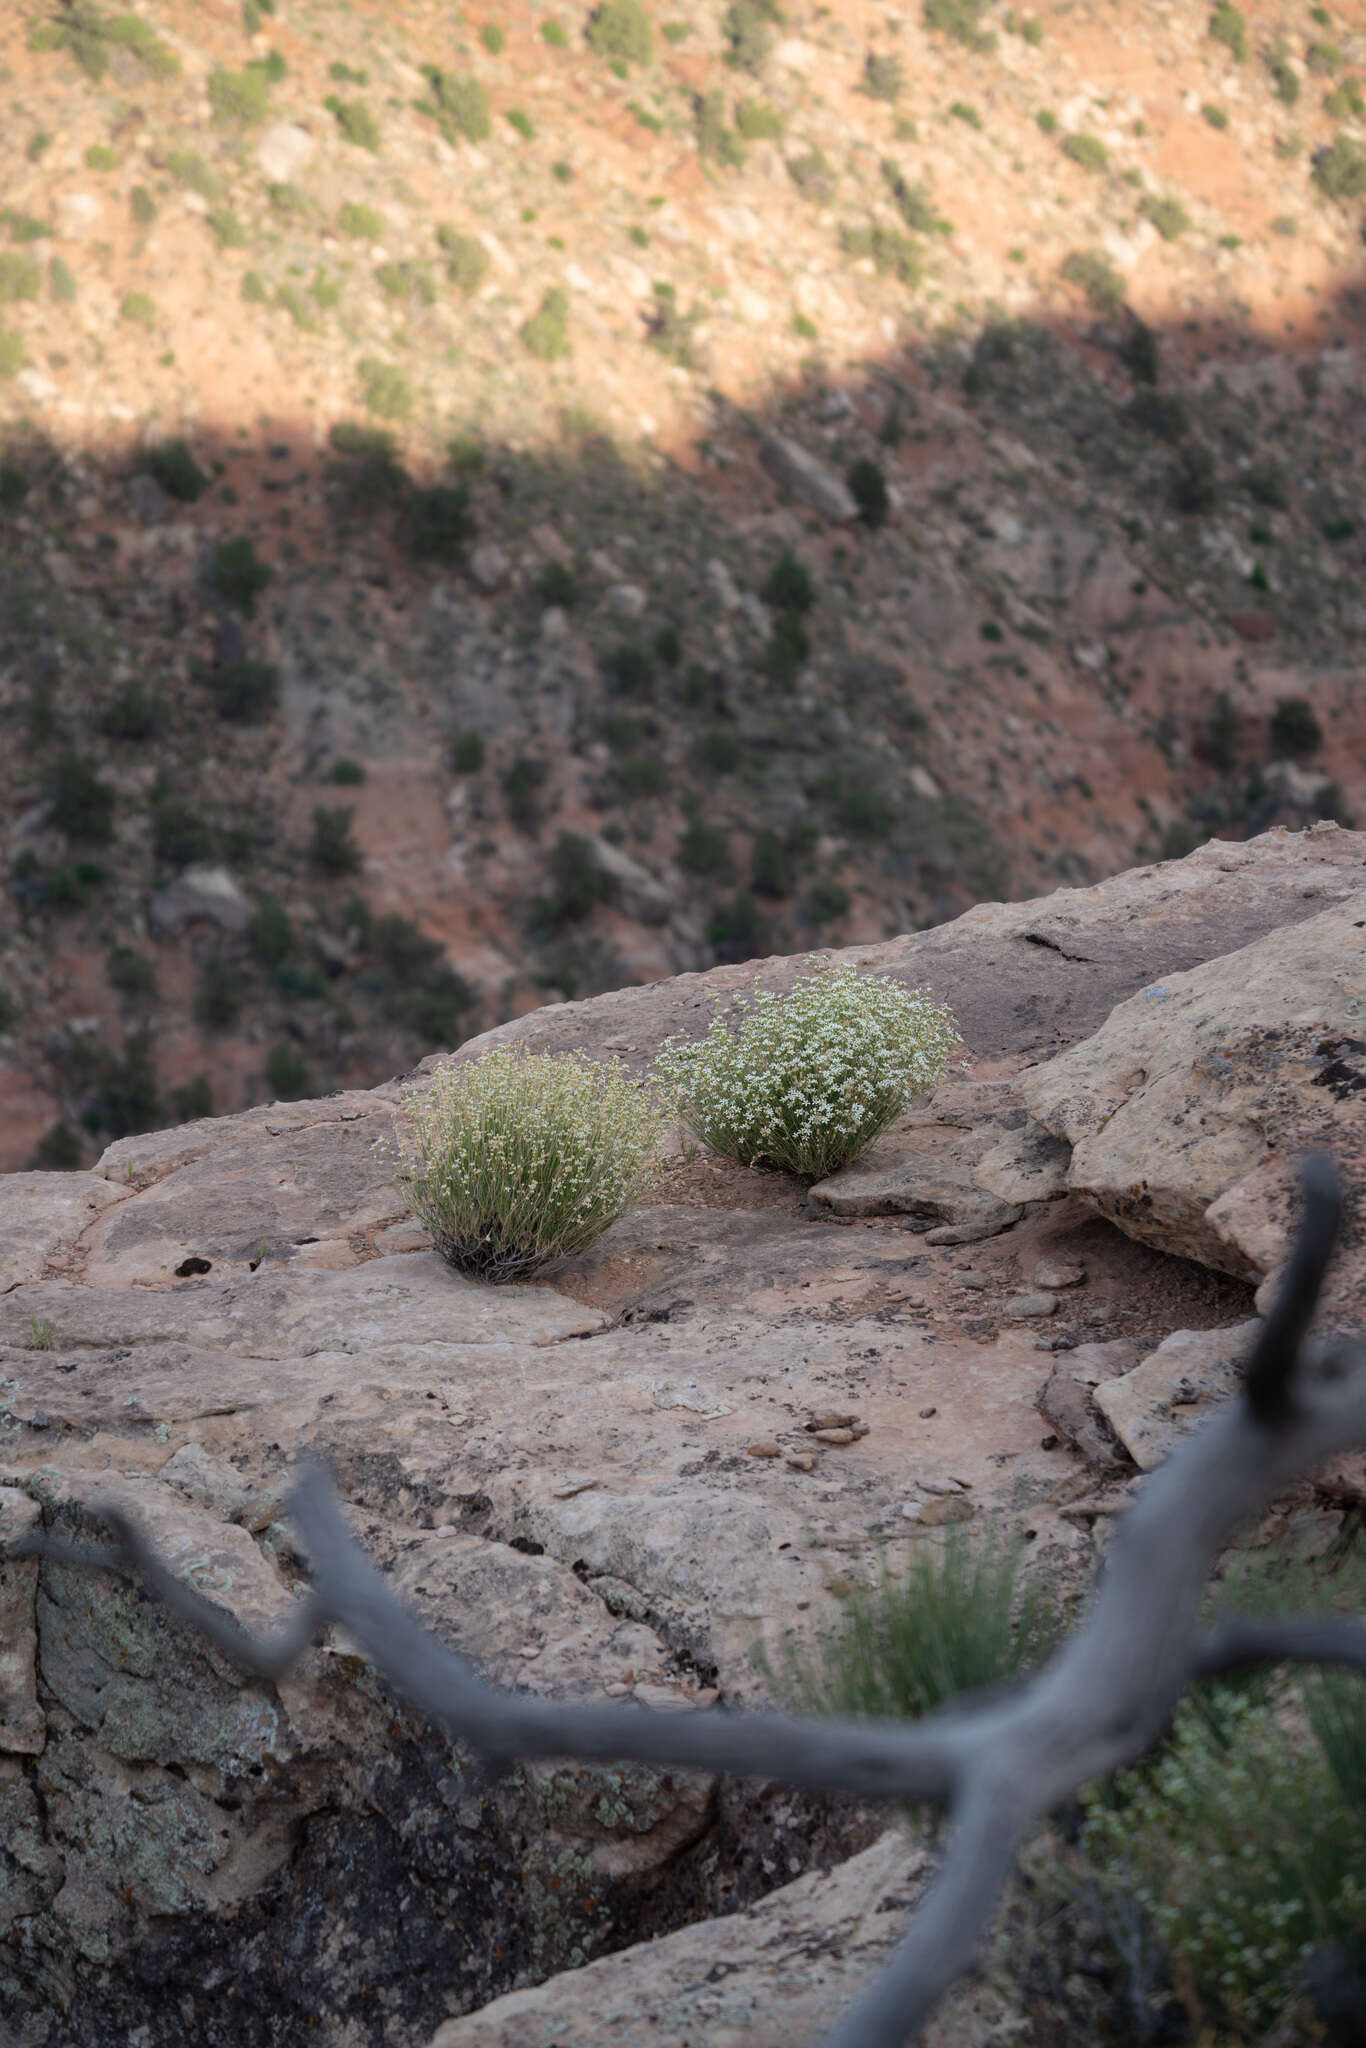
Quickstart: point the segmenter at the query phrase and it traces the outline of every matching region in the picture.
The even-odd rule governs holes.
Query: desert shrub
[[[309,295],[321,311],[335,310],[341,301],[341,285],[339,280],[329,276],[319,267],[308,287]]]
[[[923,181],[909,182],[895,162],[884,158],[880,166],[881,174],[908,228],[916,232],[941,234],[951,232],[951,223],[938,212]]]
[[[587,45],[599,56],[646,64],[652,59],[652,31],[650,19],[639,0],[604,0],[590,18],[585,31]]]
[[[890,507],[890,501],[884,473],[871,458],[864,457],[857,460],[847,472],[846,483],[859,509],[859,514],[864,523],[871,528],[878,528],[885,523]]]
[[[104,1048],[96,1057],[91,1087],[82,1112],[82,1121],[90,1131],[102,1130],[114,1139],[155,1128],[162,1115],[150,1040],[144,1031],[126,1039],[121,1057]]]
[[[824,154],[817,146],[788,161],[787,171],[802,197],[818,205],[827,205],[833,197],[835,189],[835,174]]]
[[[1219,499],[1216,463],[1212,454],[1201,442],[1187,441],[1178,454],[1170,476],[1171,499],[1175,509],[1189,515],[1208,514],[1216,508]]]
[[[367,779],[367,772],[363,764],[349,757],[341,757],[334,761],[328,773],[327,779],[332,783],[339,786],[357,786],[365,783]]]
[[[432,304],[435,294],[430,278],[425,268],[405,260],[387,262],[378,266],[374,273],[376,281],[386,297],[408,300],[416,299],[426,304]]]
[[[948,110],[951,117],[959,119],[976,130],[981,131],[984,125],[981,116],[975,107],[963,101],[953,101]]]
[[[977,54],[988,54],[996,48],[996,36],[980,27],[980,19],[985,10],[987,0],[924,0],[923,17],[926,26],[947,36]]]
[[[153,794],[150,809],[153,853],[157,859],[175,867],[183,867],[210,859],[215,851],[216,840],[214,832],[200,805],[175,797],[159,785]]]
[[[505,112],[504,118],[525,141],[534,139],[535,130],[531,119],[522,108],[513,108]]]
[[[1158,379],[1160,364],[1159,342],[1154,330],[1145,322],[1135,316],[1119,348],[1119,357],[1136,383],[1155,385]]]
[[[786,609],[775,618],[764,654],[764,670],[778,684],[790,688],[810,655],[811,642],[800,613],[793,609]]]
[[[537,591],[541,602],[547,606],[553,606],[568,610],[573,608],[578,599],[578,586],[572,570],[561,561],[552,560],[543,567],[537,583]]]
[[[923,276],[923,262],[919,246],[912,237],[878,223],[844,226],[840,232],[841,250],[855,260],[871,259],[879,274],[891,274],[910,287],[918,286]]]
[[[1062,151],[1064,155],[1087,171],[1097,173],[1106,169],[1109,162],[1108,148],[1099,138],[1084,132],[1070,134],[1063,140]]]
[[[152,1000],[159,993],[155,965],[147,956],[126,945],[114,945],[106,957],[106,976],[109,983],[117,992],[131,1000]]]
[[[213,234],[220,249],[246,247],[248,242],[246,230],[233,209],[229,207],[213,209],[206,217],[206,224]]]
[[[124,684],[103,709],[100,719],[100,729],[106,737],[134,742],[155,738],[167,724],[167,708],[165,700],[138,678],[133,678]]]
[[[54,763],[48,788],[49,822],[75,844],[107,844],[113,837],[114,791],[101,781],[93,763],[69,747],[61,752]]]
[[[789,855],[779,834],[770,828],[764,828],[755,836],[751,856],[750,886],[758,894],[771,899],[781,898],[789,893],[792,885]]]
[[[919,1719],[958,1696],[1002,1683],[1043,1664],[1061,1636],[1062,1618],[1056,1602],[1036,1580],[1021,1593],[1018,1580],[1026,1544],[997,1529],[979,1534],[951,1525],[943,1548],[914,1553],[903,1576],[893,1579],[884,1569],[880,1583],[860,1585],[842,1601],[837,1625],[804,1654],[790,1649],[780,1676],[795,1707],[820,1714]]]
[[[249,616],[254,615],[256,599],[273,578],[274,570],[257,558],[253,540],[247,536],[241,536],[218,544],[213,557],[213,578],[216,589],[226,601]]]
[[[27,363],[27,353],[21,335],[0,328],[0,377],[15,376]]]
[[[619,793],[628,802],[657,797],[663,794],[669,784],[669,772],[665,763],[654,755],[632,754],[618,761],[614,768],[614,779]]]
[[[167,154],[166,168],[178,181],[197,193],[211,204],[223,200],[226,189],[223,182],[201,156],[191,151],[172,151]]]
[[[289,181],[276,181],[268,187],[268,196],[272,210],[288,218],[301,220],[310,210],[310,203],[307,195],[301,187]]]
[[[97,143],[89,146],[84,153],[84,161],[87,168],[102,172],[112,171],[117,168],[118,159],[115,151],[107,145]]]
[[[480,28],[480,40],[486,50],[493,55],[500,54],[504,48],[505,38],[501,26],[490,21]]]
[[[1265,57],[1274,95],[1284,105],[1291,108],[1297,103],[1300,92],[1300,82],[1297,74],[1289,60],[1289,54],[1283,39],[1278,38]]]
[[[475,144],[487,140],[492,132],[490,102],[487,90],[478,79],[443,74],[436,66],[426,65],[422,68],[432,92],[431,102],[418,102],[418,109],[436,120],[448,140],[463,139]]]
[[[265,1067],[265,1079],[274,1099],[283,1101],[299,1099],[308,1093],[308,1078],[306,1066],[296,1047],[286,1040],[272,1046],[267,1056]]]
[[[570,348],[567,332],[568,296],[562,287],[552,287],[544,294],[539,311],[523,324],[520,333],[524,348],[538,360],[550,363],[568,355]]]
[[[735,125],[738,133],[745,142],[782,139],[786,126],[785,119],[778,109],[763,101],[744,99],[737,104],[735,112]]]
[[[272,664],[252,659],[243,659],[204,667],[197,672],[213,699],[218,716],[226,722],[234,724],[256,724],[262,722],[278,702],[280,686],[278,670]]]
[[[1140,204],[1140,213],[1151,222],[1163,239],[1170,242],[1178,239],[1191,227],[1190,217],[1181,202],[1173,197],[1147,195]]]
[[[312,828],[307,850],[308,861],[316,872],[331,879],[358,872],[363,864],[363,856],[352,835],[353,809],[348,806],[335,807],[315,806],[312,815]]]
[[[1072,251],[1061,264],[1061,276],[1083,292],[1094,310],[1103,314],[1113,314],[1123,303],[1125,287],[1123,278],[1106,256],[1097,251]]]
[[[1238,63],[1246,61],[1249,47],[1246,21],[1240,9],[1229,0],[1218,0],[1208,20],[1208,36],[1225,46]]]
[[[354,146],[378,153],[380,148],[380,131],[374,117],[362,101],[345,102],[335,95],[329,95],[324,103],[333,116],[344,139]]]
[[[36,300],[40,294],[42,279],[41,267],[37,260],[20,252],[0,251],[0,303],[14,303],[21,300]]]
[[[73,304],[78,295],[75,276],[66,260],[60,256],[54,256],[50,261],[48,271],[49,297],[56,303]]]
[[[867,96],[893,105],[899,98],[904,86],[904,72],[899,58],[891,52],[869,52],[866,57],[859,89]]]
[[[84,1156],[81,1138],[65,1121],[60,1121],[48,1129],[39,1140],[34,1152],[34,1165],[38,1170],[57,1171],[70,1171],[80,1167]]]
[[[540,758],[519,753],[502,773],[501,784],[509,815],[521,829],[528,830],[539,820],[540,810],[539,794],[548,774],[548,764]]]
[[[1041,133],[1051,136],[1056,133],[1059,125],[1056,115],[1049,109],[1040,109],[1035,116],[1035,122]]]
[[[688,873],[717,877],[726,875],[730,870],[731,860],[729,841],[726,833],[710,825],[696,809],[688,823],[679,844],[679,862]]]
[[[756,987],[752,1000],[741,996],[715,1017],[703,1039],[689,1043],[677,1036],[666,1041],[653,1067],[676,1113],[710,1149],[747,1165],[766,1163],[805,1177],[821,1179],[856,1157],[903,1112],[912,1097],[939,1083],[959,1034],[951,1013],[928,996],[884,977],[860,976],[851,966],[823,967],[801,978],[783,997]]]
[[[1310,44],[1306,52],[1306,64],[1308,69],[1317,76],[1333,76],[1342,68],[1343,55],[1339,46],[1331,41],[1319,40]]]
[[[1227,112],[1216,104],[1207,102],[1202,104],[1201,110],[1202,116],[1209,126],[1221,132],[1227,130],[1230,124]]]
[[[633,642],[622,642],[604,655],[602,662],[604,678],[611,695],[649,696],[654,682],[654,666],[649,652]]]
[[[1131,1926],[1136,1910],[1165,1945],[1182,2000],[1220,2040],[1291,2039],[1283,2024],[1304,1993],[1306,1964],[1320,1951],[1360,1959],[1366,1913],[1361,1874],[1366,1851],[1366,1734],[1359,1677],[1325,1670],[1276,1689],[1265,1676],[1202,1688],[1178,1707],[1172,1737],[1154,1757],[1084,1793],[1079,1845],[1088,1879]]]
[[[473,236],[461,234],[444,223],[437,229],[437,240],[447,256],[447,277],[466,296],[472,295],[483,282],[490,266],[490,257],[482,242]]]
[[[248,66],[245,70],[236,73],[218,67],[210,75],[207,88],[214,120],[247,125],[263,121],[269,113],[269,76],[263,68]]]
[[[411,418],[416,402],[411,380],[401,366],[366,357],[358,364],[358,378],[362,401],[371,412],[382,418],[404,420]]]
[[[543,22],[541,32],[543,40],[552,47],[563,49],[569,46],[569,36],[562,23],[552,18]]]
[[[105,75],[111,51],[120,50],[135,58],[152,79],[163,80],[179,74],[180,59],[147,22],[128,12],[111,17],[87,0],[68,0],[60,14],[32,25],[28,46],[35,51],[62,49],[72,56],[93,83],[99,83]]]
[[[242,1009],[244,992],[240,964],[219,954],[206,959],[200,969],[193,1005],[195,1019],[205,1030],[225,1030],[237,1021]]]
[[[185,440],[179,437],[159,442],[143,453],[138,466],[152,476],[166,494],[179,502],[194,503],[209,486],[210,479],[197,465]]]
[[[279,966],[291,953],[295,944],[292,923],[284,907],[275,896],[269,894],[262,897],[256,908],[248,933],[249,943],[255,956],[267,967]]]
[[[734,964],[755,957],[758,951],[761,927],[758,904],[751,891],[742,889],[714,910],[708,922],[708,938],[716,952],[718,964]]]
[[[126,321],[149,329],[154,326],[157,318],[157,308],[154,300],[147,293],[133,292],[126,295],[120,304],[120,315]]]
[[[675,287],[667,281],[658,281],[653,288],[653,303],[647,313],[647,343],[681,367],[694,368],[693,346],[695,329],[701,316],[696,308],[684,313],[677,301]]]
[[[743,167],[745,160],[744,146],[738,135],[727,125],[724,96],[719,90],[696,96],[694,103],[694,123],[699,155],[704,159],[716,162],[725,168],[738,169]]]
[[[664,1121],[659,1102],[618,1063],[596,1064],[579,1052],[553,1057],[504,1048],[463,1064],[447,1063],[436,1070],[426,1087],[405,1089],[398,1145],[381,1147],[395,1162],[395,1180],[441,1255],[457,1270],[488,1283],[516,1280],[587,1248],[646,1191]]]
[[[147,187],[138,184],[130,190],[129,199],[130,210],[134,221],[139,226],[149,226],[154,223],[158,215],[156,203]]]
[[[722,17],[722,32],[727,44],[726,60],[732,67],[757,71],[769,55],[775,41],[774,26],[783,19],[775,0],[735,0]]]
[[[1165,441],[1172,443],[1179,441],[1189,430],[1189,415],[1184,401],[1179,394],[1144,390],[1135,394],[1125,407],[1122,415],[1128,423]]]
[[[1348,136],[1339,134],[1332,144],[1315,152],[1311,174],[1314,183],[1323,195],[1334,200],[1356,199],[1366,193],[1366,148]]]
[[[486,750],[482,735],[474,731],[466,731],[457,735],[452,751],[452,765],[454,772],[464,774],[478,773],[483,768]]]
[[[385,221],[383,215],[373,208],[362,203],[348,201],[341,207],[338,219],[339,230],[343,234],[372,242],[382,241],[385,231]]]
[[[815,600],[814,586],[808,569],[789,549],[785,547],[761,588],[761,595],[765,603],[779,609],[803,613],[811,608]]]
[[[697,743],[696,754],[699,765],[710,774],[719,775],[732,773],[739,769],[745,759],[745,749],[741,740],[732,732],[717,728],[704,733]]]
[[[1332,118],[1338,120],[1360,120],[1366,112],[1366,102],[1363,98],[1359,82],[1354,77],[1343,78],[1333,90],[1324,96],[1322,104],[1325,112]]]
[[[1289,502],[1287,482],[1284,470],[1273,462],[1265,461],[1253,465],[1242,477],[1243,486],[1256,503],[1270,509],[1285,509]]]
[[[1278,698],[1268,722],[1268,741],[1274,757],[1301,757],[1318,751],[1323,743],[1323,731],[1311,704],[1303,697]]]
[[[263,279],[253,270],[249,270],[242,276],[241,287],[241,297],[246,302],[254,304],[264,304],[268,302],[269,294]]]
[[[836,810],[839,823],[844,829],[866,837],[885,837],[890,830],[892,821],[892,807],[885,793],[863,779],[844,784],[839,791],[836,801]]]
[[[539,904],[537,921],[554,928],[584,919],[610,893],[610,880],[598,863],[591,841],[583,835],[566,831],[558,834],[547,860],[551,886],[551,894]]]
[[[306,332],[313,333],[318,332],[318,325],[312,309],[301,292],[292,284],[287,282],[276,287],[275,303],[278,308],[287,312],[297,327]]]
[[[409,551],[417,560],[451,564],[461,562],[467,544],[473,536],[475,528],[470,506],[468,486],[462,483],[454,485],[440,484],[414,487],[409,493],[405,509],[404,532]]]
[[[171,1095],[171,1103],[175,1119],[181,1123],[213,1116],[213,1100],[211,1082],[206,1074],[198,1074],[186,1083],[174,1089]]]

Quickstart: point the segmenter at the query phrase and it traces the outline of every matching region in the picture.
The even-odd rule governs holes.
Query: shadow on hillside
[[[0,433],[0,663],[4,667],[13,985],[0,990],[25,1068],[72,1128],[107,1137],[175,1113],[370,1081],[521,1008],[671,972],[939,922],[983,898],[1030,894],[1223,836],[1344,812],[1311,696],[1355,657],[1366,543],[1358,422],[1366,287],[1345,282],[1312,330],[1279,337],[1219,314],[1154,333],[1094,273],[1078,281],[1078,318],[1005,319],[849,370],[813,362],[760,409],[709,392],[691,444],[624,449],[573,402],[573,369],[527,368],[564,392],[558,440],[537,451],[428,435],[361,415],[323,439],[284,416],[93,451],[33,421]],[[1099,649],[1095,688],[1120,720],[1128,691],[1113,644],[1170,661],[1177,632],[1228,650],[1228,674],[1245,680],[1252,648],[1302,706],[1269,738],[1201,675],[1173,688],[1153,731],[1186,817],[1146,806],[1153,834],[1100,855],[1067,830],[1082,804],[1064,780],[1042,825],[1010,776],[954,786],[955,711],[975,695],[989,724],[1006,698],[1043,716],[1054,677]],[[250,898],[252,916],[155,929],[156,965],[146,955],[148,898],[193,863],[226,863]],[[56,957],[70,1014],[37,1021],[34,1003]],[[371,906],[358,877],[377,831],[389,877]],[[412,795],[416,759],[452,788],[423,813]],[[306,931],[281,905],[303,888],[317,911]],[[1268,750],[1309,765],[1268,781]],[[151,1048],[158,1035],[169,1063],[158,1088]],[[793,446],[815,459],[804,481],[791,468]],[[242,1052],[249,1024],[271,1053]]]

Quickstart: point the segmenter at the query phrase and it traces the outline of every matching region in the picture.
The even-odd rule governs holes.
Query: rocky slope
[[[592,1251],[536,1284],[482,1289],[443,1267],[406,1214],[373,1143],[394,1127],[395,1083],[124,1138],[85,1172],[18,1174],[0,1184],[1,1529],[90,1530],[99,1500],[122,1499],[199,1589],[255,1627],[284,1612],[304,1567],[281,1507],[292,1462],[307,1447],[327,1457],[364,1541],[420,1616],[506,1685],[695,1712],[767,1698],[786,1643],[809,1641],[880,1558],[897,1573],[949,1523],[1007,1517],[1029,1532],[1034,1570],[1079,1587],[1140,1473],[1229,1386],[1255,1298],[1287,1242],[1286,1190],[1300,1144],[1328,1144],[1356,1200],[1325,1318],[1359,1319],[1363,1285],[1363,981],[1366,838],[1321,822],[1015,905],[978,906],[948,924],[839,956],[931,990],[956,1010],[970,1063],[852,1166],[817,1187],[684,1154]],[[28,2048],[125,2042],[265,2043],[297,2030],[385,2047],[614,2039],[643,2002],[662,2042],[759,2012],[788,2039],[813,2040],[928,1866],[872,1809],[682,1776],[558,1766],[483,1784],[440,1734],[394,1703],[340,1636],[277,1688],[249,1685],[122,1580],[13,1561],[0,1572],[5,1711],[0,1730],[0,2015]],[[467,1047],[511,1042],[645,1063],[671,1031],[697,1032],[751,971],[734,966],[533,1012]],[[1360,1455],[1277,1507],[1261,1539],[1290,1528],[1300,1555],[1332,1543],[1366,1495]],[[995,1990],[964,1992],[939,2041],[1034,2040],[1006,1967]],[[765,987],[789,986],[800,959],[758,963]],[[759,1902],[756,1918],[700,1932],[695,1924]],[[723,1973],[697,1986],[699,1953]]]
[[[0,21],[0,527],[0,695],[7,888],[0,918],[0,1164],[81,1165],[107,1140],[178,1117],[374,1080],[541,1002],[823,942],[860,943],[1193,845],[1362,808],[1361,385],[1362,7],[1290,27],[1274,11],[1187,4],[812,8],[688,3],[635,18],[571,5],[473,10],[158,0],[133,14],[24,2]]]

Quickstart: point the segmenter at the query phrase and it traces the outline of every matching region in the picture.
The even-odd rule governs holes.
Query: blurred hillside
[[[130,1129],[379,1078],[536,1004],[767,953],[860,942],[1280,824],[1364,817],[1366,9],[1124,0],[846,4],[485,5],[149,0],[133,10],[14,1],[0,25],[0,697],[5,883],[0,919],[0,1165],[76,1165]]]

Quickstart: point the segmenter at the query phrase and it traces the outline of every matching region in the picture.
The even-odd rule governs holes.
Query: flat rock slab
[[[1130,1456],[1145,1471],[1159,1464],[1189,1432],[1240,1389],[1243,1369],[1260,1324],[1255,1320],[1229,1328],[1197,1332],[1176,1330],[1141,1364],[1119,1376],[1096,1381],[1094,1402]]]
[[[889,1955],[904,1930],[906,1916],[923,1891],[929,1867],[927,1854],[897,1831],[827,1874],[803,1876],[746,1911],[696,1925],[510,1995],[438,2029],[430,2048],[628,2048],[699,2048],[815,2048]],[[1011,2038],[1020,2020],[997,1991],[981,1983],[958,1987],[919,2036],[923,2048],[979,2048]]]
[[[1022,1076],[1018,1085],[1033,1118],[1073,1146],[1067,1182],[1128,1233],[1164,1250],[1259,1282],[1280,1266],[1289,1240],[1295,1157],[1306,1148],[1325,1150],[1337,1161],[1348,1193],[1347,1221],[1323,1299],[1323,1313],[1357,1321],[1366,1310],[1366,1204],[1351,1197],[1366,1192],[1366,879],[1350,895],[1316,915],[1184,973],[1165,976],[1117,1007],[1093,1036]]]
[[[0,1176],[0,1294],[41,1277],[51,1264],[68,1256],[97,1217],[121,1198],[119,1188],[94,1173],[61,1174],[34,1172]]]
[[[1000,1232],[1018,1221],[1022,1210],[983,1191],[973,1180],[976,1161],[992,1144],[993,1126],[956,1140],[947,1131],[938,1133],[941,1142],[931,1148],[923,1127],[888,1132],[855,1162],[812,1186],[808,1197],[812,1208],[839,1217],[905,1216],[923,1218],[929,1224],[969,1230],[975,1240]]]

